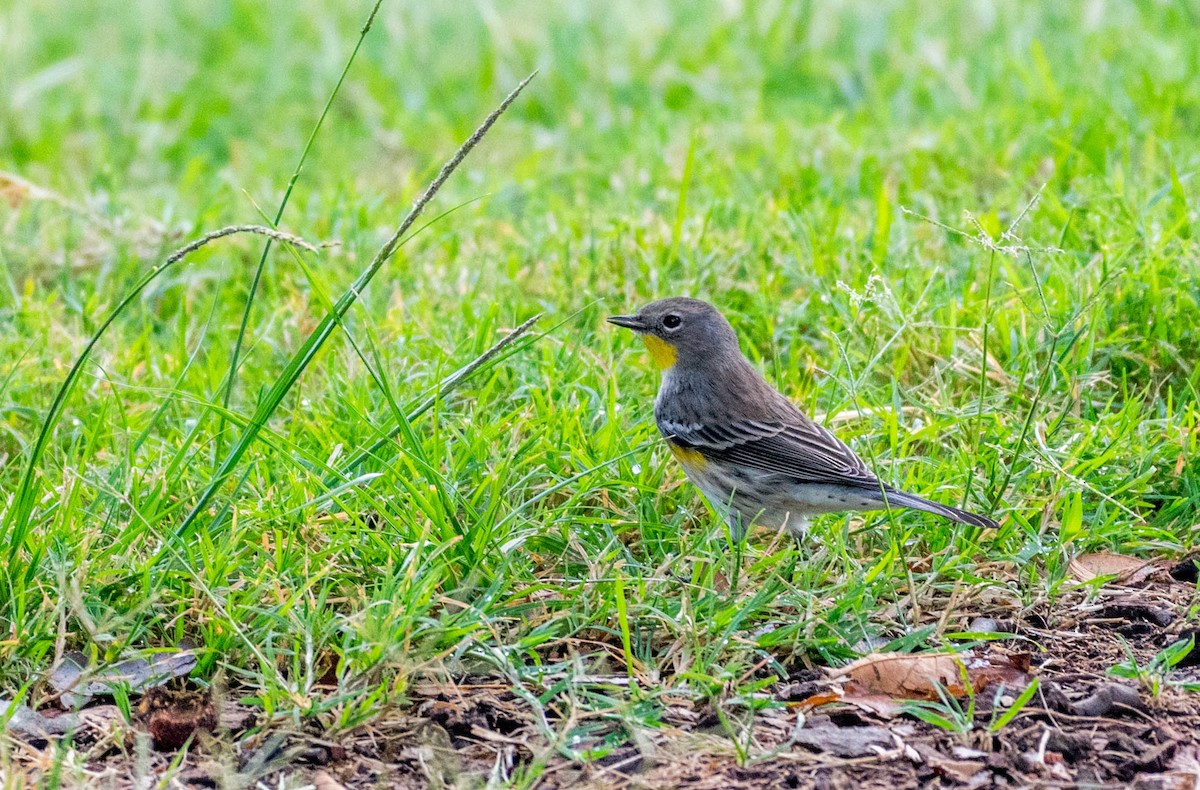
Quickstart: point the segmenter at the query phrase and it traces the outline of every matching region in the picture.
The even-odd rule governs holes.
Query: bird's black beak
[[[607,321],[615,325],[637,331],[644,331],[646,327],[642,320],[636,316],[626,316],[618,315],[608,317]]]

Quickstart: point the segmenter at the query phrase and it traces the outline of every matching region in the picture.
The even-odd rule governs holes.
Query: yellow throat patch
[[[651,356],[655,365],[661,370],[665,370],[673,366],[676,360],[676,352],[674,346],[654,335],[642,334],[640,336]]]

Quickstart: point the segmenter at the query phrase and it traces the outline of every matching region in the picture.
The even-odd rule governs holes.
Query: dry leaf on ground
[[[150,660],[142,658],[129,659],[109,666],[89,666],[87,657],[79,651],[68,652],[51,672],[49,683],[60,695],[60,701],[64,708],[71,709],[83,706],[94,696],[111,694],[119,687],[124,686],[128,691],[136,693],[165,683],[172,678],[188,676],[197,664],[195,653],[189,649],[155,653]]]
[[[812,695],[800,700],[787,703],[789,707],[807,710],[840,701],[843,696],[842,692],[838,689],[829,689]]]
[[[1081,554],[1070,561],[1069,569],[1073,577],[1084,582],[1103,577],[1115,577],[1113,581],[1120,583],[1139,583],[1157,568],[1154,564],[1146,560],[1130,556],[1105,552]]]
[[[1022,686],[1028,682],[1028,657],[991,653],[976,657],[966,654],[940,653],[917,654],[870,654],[837,671],[838,676],[847,679],[846,696],[861,697],[882,696],[904,699],[939,699],[939,689],[956,697],[965,695],[969,689],[976,692],[1002,683],[1013,687]]]

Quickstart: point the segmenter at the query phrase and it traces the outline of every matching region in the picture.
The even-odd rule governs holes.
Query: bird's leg
[[[731,566],[729,577],[729,593],[731,597],[736,597],[739,585],[741,567],[745,545],[744,539],[747,531],[747,525],[739,512],[731,509],[727,518],[728,529],[726,546]]]
[[[799,543],[803,541],[810,525],[810,521],[808,517],[799,515],[793,512],[788,514],[787,518],[784,525],[785,530]]]

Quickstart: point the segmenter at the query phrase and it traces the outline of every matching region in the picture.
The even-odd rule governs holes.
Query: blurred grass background
[[[109,657],[187,637],[206,647],[202,677],[223,669],[272,716],[313,715],[338,728],[371,716],[418,669],[488,665],[514,678],[557,677],[618,666],[657,693],[741,694],[728,683],[762,661],[779,675],[796,662],[841,660],[882,639],[903,650],[942,642],[946,594],[960,603],[988,588],[1020,607],[1054,596],[1073,550],[1179,553],[1194,546],[1200,472],[1196,459],[1200,274],[1195,237],[1200,159],[1200,5],[1194,2],[1017,2],[477,3],[384,3],[309,158],[281,227],[332,248],[308,259],[315,281],[278,249],[268,263],[229,417],[245,416],[325,310],[312,288],[338,295],[387,237],[424,183],[506,92],[535,67],[540,75],[440,195],[430,216],[461,205],[405,246],[355,307],[346,325],[401,404],[414,403],[508,328],[541,310],[549,336],[477,378],[414,425],[414,436],[368,468],[381,476],[338,495],[330,513],[320,464],[346,458],[395,424],[388,399],[342,335],[310,367],[240,471],[248,476],[222,529],[197,535],[168,568],[147,564],[214,471],[214,416],[261,242],[243,239],[212,245],[153,285],[100,345],[41,466],[42,495],[28,543],[0,574],[0,688],[9,696],[50,665],[62,645],[91,646]],[[0,491],[10,492],[56,387],[98,322],[151,265],[202,232],[271,214],[370,9],[369,3],[62,3],[34,0],[0,5],[0,171],[0,398]],[[1005,517],[1000,533],[981,537],[920,515],[824,518],[809,545],[724,549],[707,509],[658,446],[649,412],[656,381],[632,340],[603,326],[600,317],[670,294],[700,295],[722,306],[767,376],[809,410],[838,417],[837,428],[891,482]],[[626,690],[609,688],[574,703],[609,710],[628,704]],[[582,751],[611,748],[612,733],[578,732]],[[316,692],[325,661],[336,667],[337,690]]]

